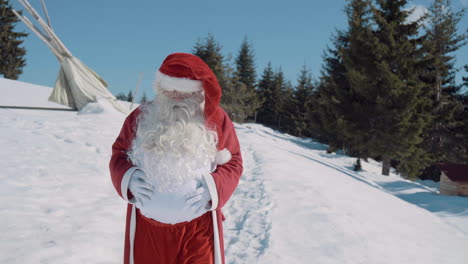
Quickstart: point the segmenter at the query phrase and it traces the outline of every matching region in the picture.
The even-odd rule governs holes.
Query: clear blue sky
[[[86,1],[66,0],[45,0],[55,32],[73,54],[94,70],[108,82],[110,91],[115,94],[135,89],[139,74],[143,72],[143,81],[141,85],[139,95],[143,89],[149,97],[154,95],[151,86],[155,72],[165,57],[172,52],[190,52],[198,38],[204,38],[210,32],[220,44],[225,55],[236,55],[245,35],[252,42],[256,56],[257,76],[261,73],[270,60],[275,69],[281,67],[287,79],[295,83],[298,74],[304,63],[316,78],[320,72],[323,52],[330,43],[330,38],[335,29],[345,29],[346,19],[343,11],[346,0],[313,1],[307,0],[272,1],[265,0],[209,1],[166,1],[144,0],[137,1],[107,0]],[[30,33],[24,44],[27,50],[27,65],[19,80],[53,87],[59,68],[58,61],[40,39],[21,23],[16,28]],[[468,46],[456,52],[458,68],[468,62]],[[454,7],[458,10],[464,6],[468,8],[468,0],[453,0]],[[410,5],[430,6],[431,0],[410,0]],[[40,0],[30,0],[31,4],[42,14]],[[459,25],[466,29],[468,24],[468,13]],[[15,0],[9,0],[16,9],[23,10],[22,6]]]

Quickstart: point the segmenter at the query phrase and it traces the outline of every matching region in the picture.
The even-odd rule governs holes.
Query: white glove
[[[185,202],[185,206],[191,210],[196,214],[200,214],[200,215],[206,212],[210,208],[210,204],[209,203],[211,199],[211,197],[206,183],[204,179],[202,178],[203,179],[199,180],[197,189],[193,192],[185,196],[186,200]]]
[[[148,178],[144,172],[138,169],[131,175],[128,187],[130,191],[133,195],[136,200],[140,205],[144,205],[144,203],[148,201],[153,193],[154,187],[149,183]]]

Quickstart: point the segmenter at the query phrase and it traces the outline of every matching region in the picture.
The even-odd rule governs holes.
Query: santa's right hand
[[[149,182],[148,178],[144,172],[138,169],[131,175],[128,187],[130,191],[133,195],[136,200],[136,203],[142,206],[148,201],[153,193],[154,188]]]

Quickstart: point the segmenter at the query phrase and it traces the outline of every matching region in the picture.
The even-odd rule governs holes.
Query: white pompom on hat
[[[228,149],[224,148],[223,150],[217,152],[215,157],[215,161],[217,165],[222,165],[230,161],[232,157],[230,152]]]

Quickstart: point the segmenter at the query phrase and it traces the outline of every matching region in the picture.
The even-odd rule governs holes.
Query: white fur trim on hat
[[[193,80],[186,78],[181,78],[173,77],[157,71],[156,74],[155,86],[155,90],[162,89],[168,91],[177,91],[185,93],[189,93],[203,91],[202,81],[198,80]]]
[[[216,164],[221,165],[225,164],[226,163],[231,160],[232,157],[230,151],[226,148],[222,150],[217,152],[215,158]]]

